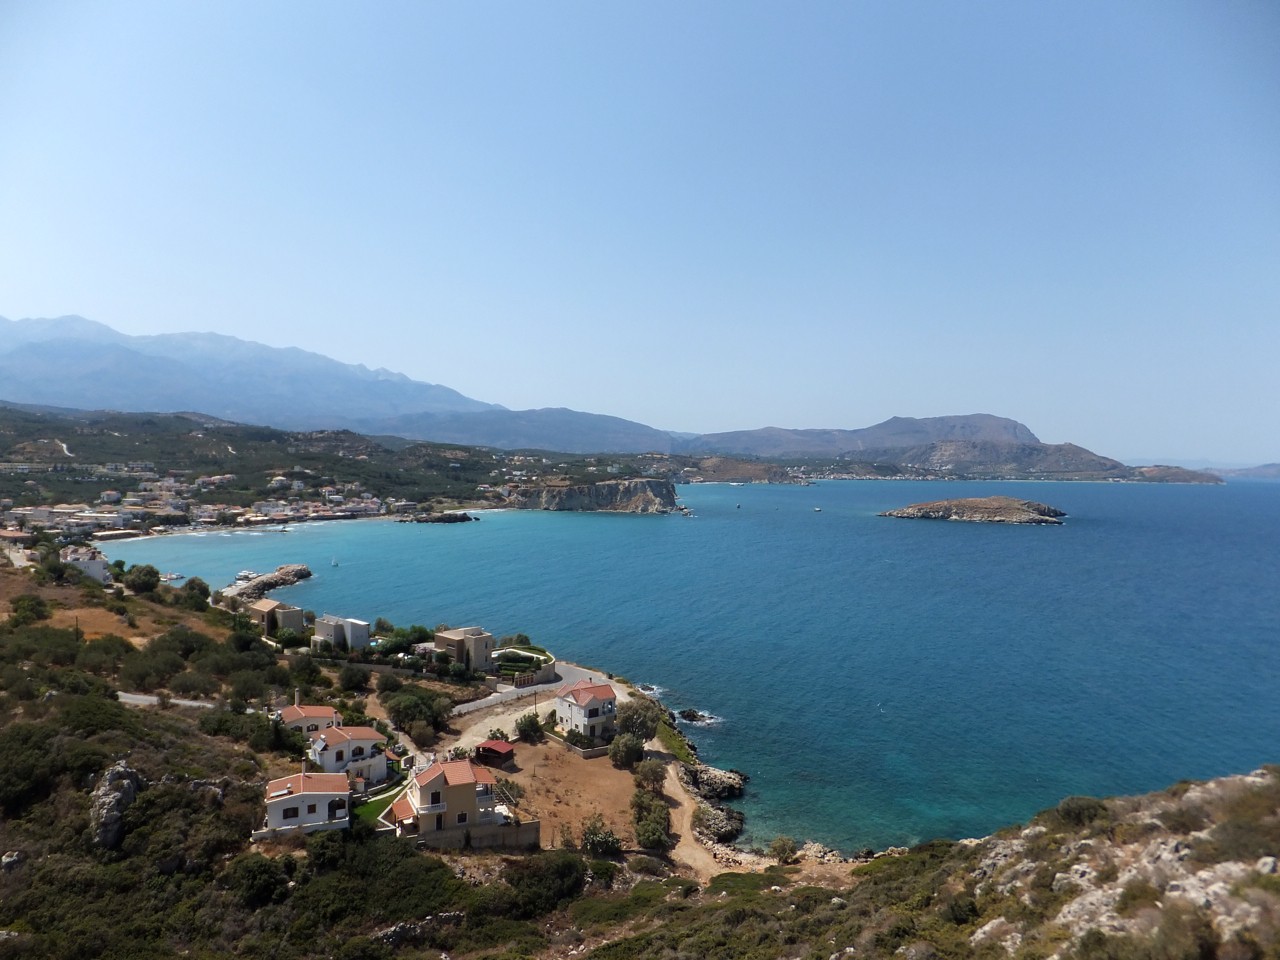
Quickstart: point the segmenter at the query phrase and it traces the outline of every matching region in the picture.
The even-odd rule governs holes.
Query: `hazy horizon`
[[[55,0],[0,8],[0,312],[9,317],[79,315],[132,335],[206,330],[388,369],[514,409],[564,406],[686,432],[867,426],[887,419],[985,412],[1025,422],[1044,442],[1071,442],[1122,460],[1256,465],[1280,460],[1275,360],[1280,351],[1280,8],[1267,4],[997,2],[977,7],[819,3],[796,9],[757,3],[621,8],[567,4],[355,8],[332,2],[193,6],[134,1],[102,6]]]

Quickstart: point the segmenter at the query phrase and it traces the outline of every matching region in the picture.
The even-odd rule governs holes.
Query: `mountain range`
[[[77,315],[51,319],[0,320],[0,401],[88,410],[143,412],[196,411],[215,418],[292,430],[347,429],[367,434],[507,449],[538,449],[580,454],[653,452],[777,458],[825,458],[913,465],[958,476],[1025,476],[1138,479],[1126,465],[1070,444],[1048,445],[1018,421],[987,414],[892,419],[861,429],[762,429],[698,435],[675,433],[617,417],[560,408],[515,411],[466,396],[447,386],[416,381],[400,373],[344,363],[300,348],[276,348],[210,332],[131,336]],[[1192,478],[1185,470],[1176,479]]]

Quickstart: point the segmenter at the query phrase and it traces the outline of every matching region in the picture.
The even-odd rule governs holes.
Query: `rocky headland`
[[[1065,512],[1046,504],[1004,496],[991,496],[982,498],[968,498],[950,499],[910,505],[902,508],[882,512],[880,516],[900,518],[954,520],[976,522],[1030,524],[1061,524],[1061,517],[1067,516]]]
[[[559,511],[596,511],[650,514],[666,514],[676,509],[675,487],[667,480],[648,479],[602,481],[594,484],[562,485],[551,484],[523,487],[513,493],[506,505],[519,509],[535,509]]]
[[[273,572],[256,577],[246,582],[234,584],[220,592],[227,597],[235,597],[244,602],[253,602],[262,598],[269,592],[280,587],[291,585],[312,576],[312,571],[304,564],[288,564],[280,566]]]

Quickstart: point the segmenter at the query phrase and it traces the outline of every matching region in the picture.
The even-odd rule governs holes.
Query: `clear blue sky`
[[[680,430],[864,426],[889,416],[989,412],[1021,419],[1047,441],[1071,441],[1126,459],[1280,460],[1280,4],[1267,0],[1081,2],[598,3],[60,2],[0,3],[0,316],[84,315],[129,333],[211,330],[392,369],[510,407],[570,406]]]

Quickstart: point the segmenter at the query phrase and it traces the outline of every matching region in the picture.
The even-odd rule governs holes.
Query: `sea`
[[[315,576],[273,596],[313,611],[402,624],[480,625],[498,636],[523,632],[561,657],[655,688],[668,707],[700,710],[712,719],[683,726],[707,763],[749,773],[746,844],[786,835],[847,851],[989,834],[1073,795],[1126,795],[1280,762],[1280,484],[1232,483],[1220,486],[1098,483],[823,481],[810,486],[705,484],[676,488],[691,517],[490,510],[476,523],[432,525],[373,520],[289,526],[286,531],[202,532],[111,543],[108,556],[227,585],[238,571],[305,562]],[[880,511],[931,499],[992,494],[1039,500],[1068,512],[1063,526],[1014,526],[882,518]]]

